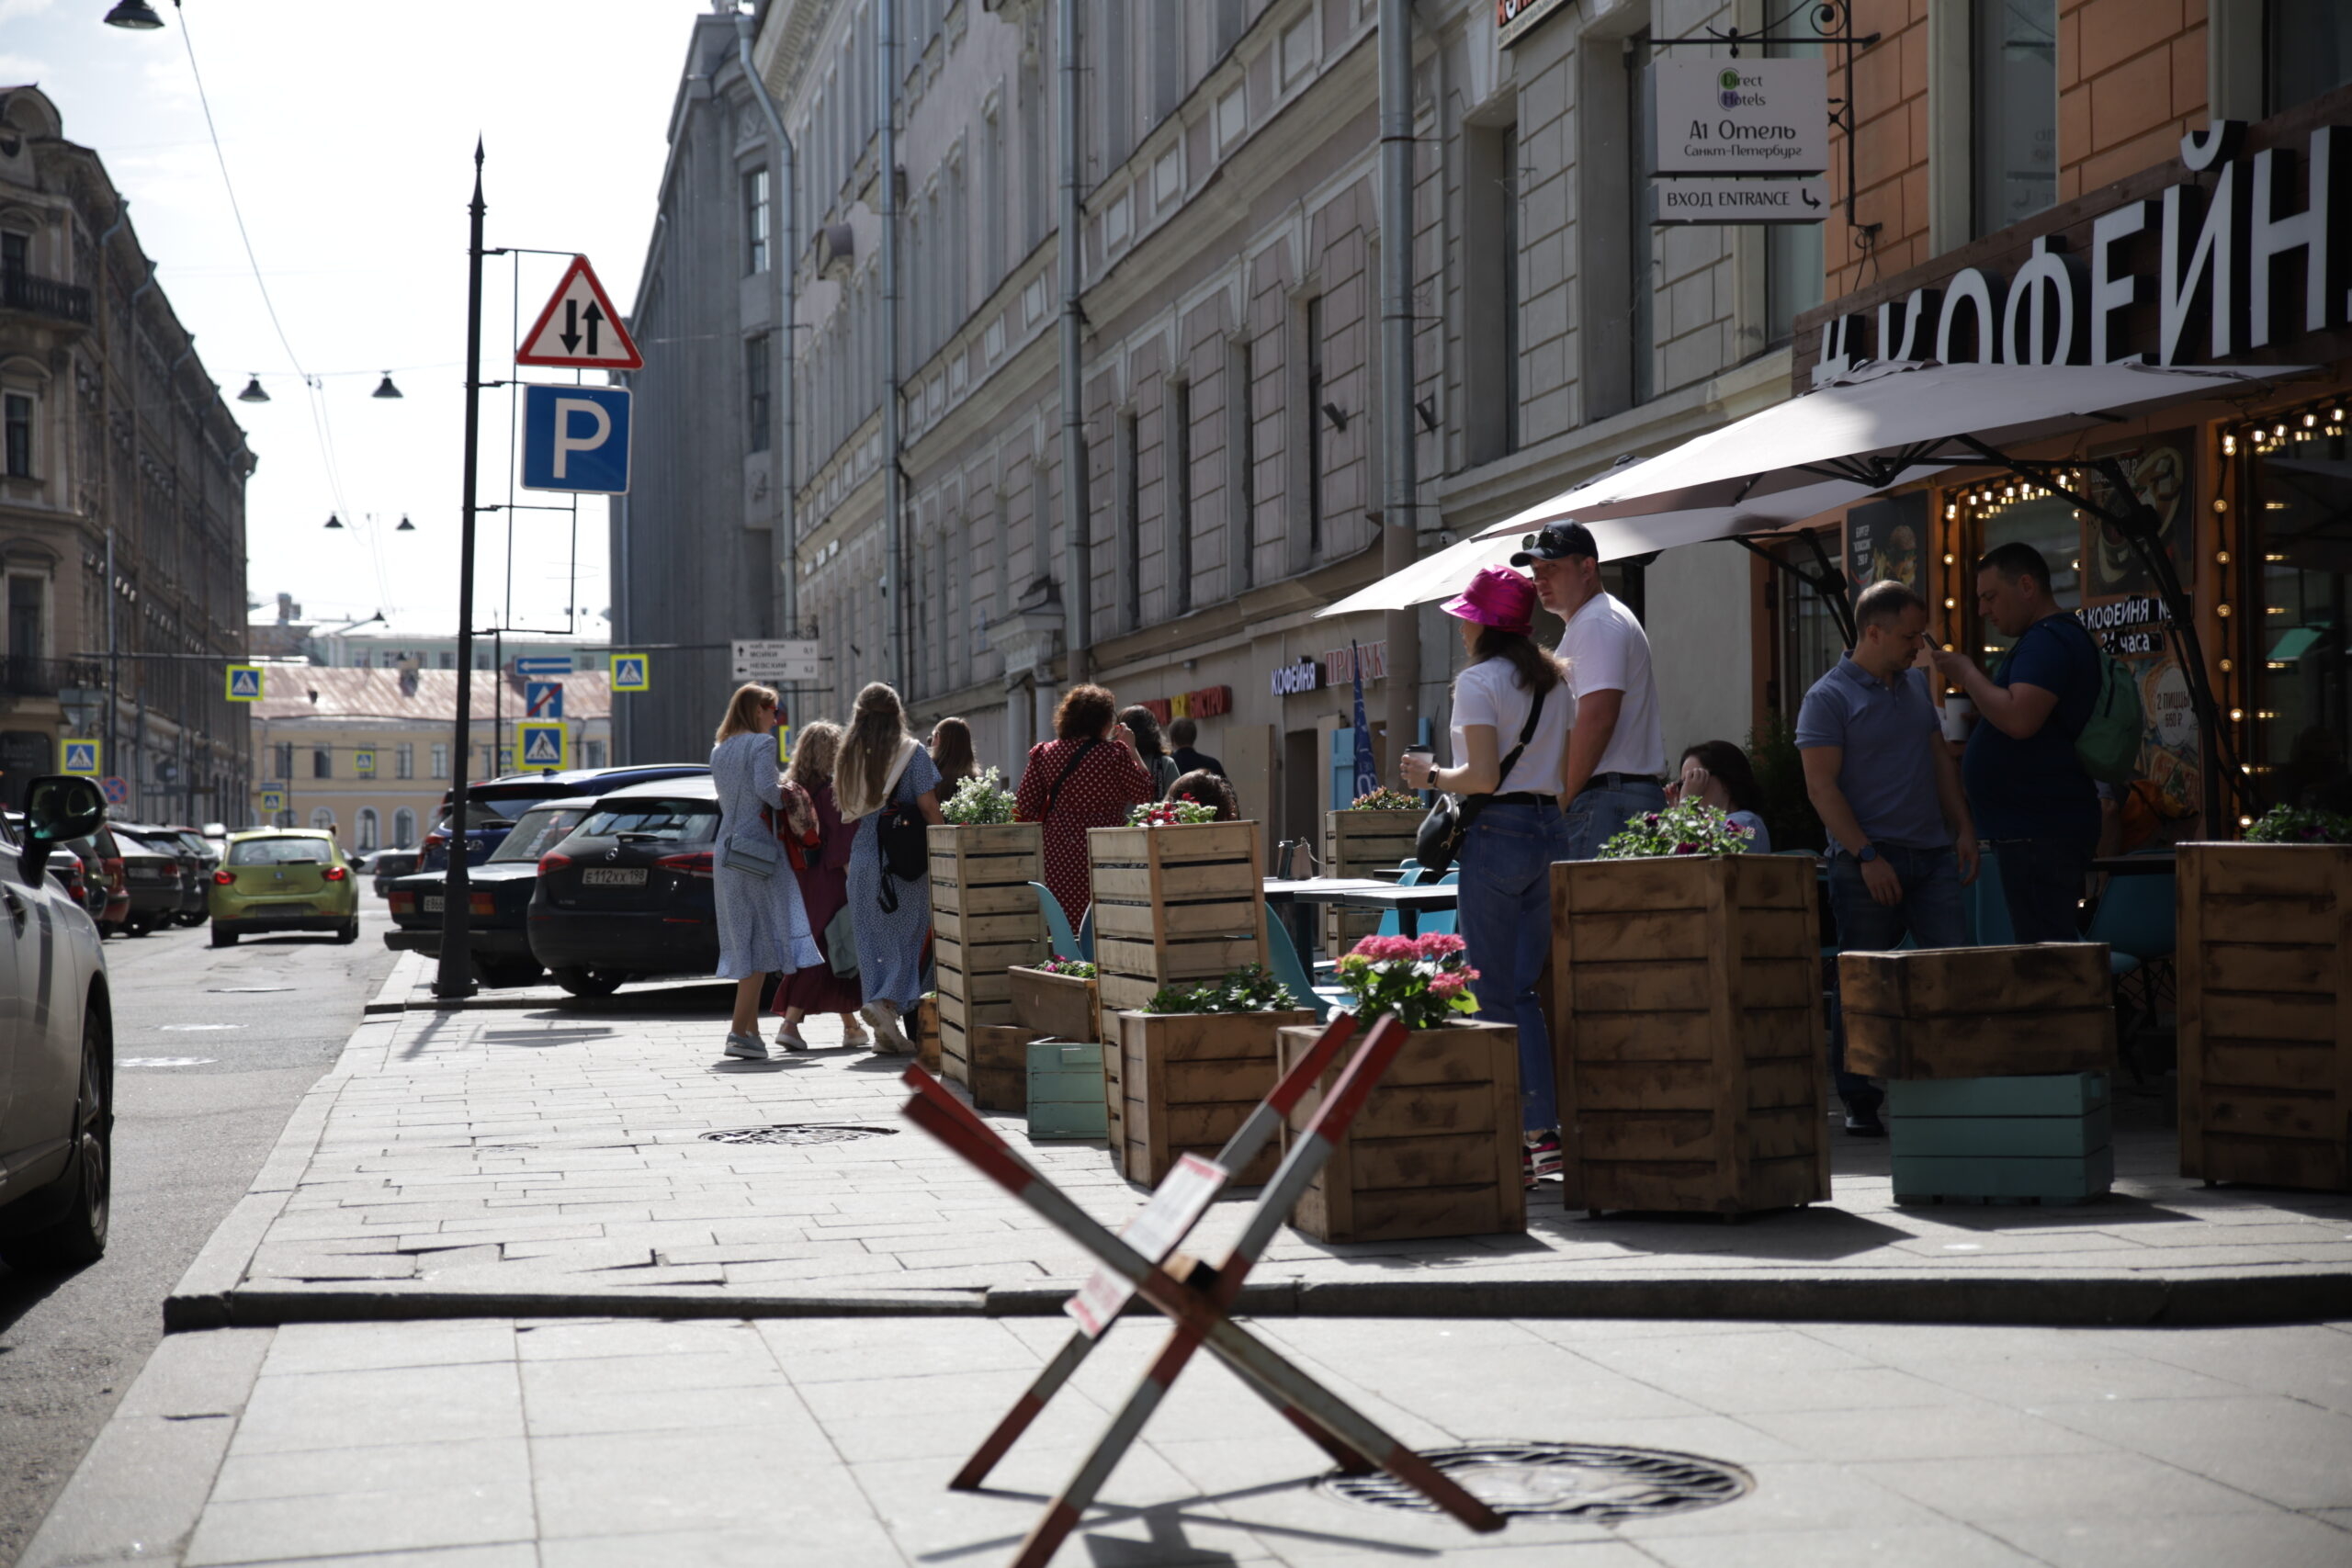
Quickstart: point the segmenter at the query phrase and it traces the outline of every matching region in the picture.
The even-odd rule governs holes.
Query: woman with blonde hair
[[[903,705],[893,687],[874,682],[860,691],[834,773],[834,791],[842,819],[855,825],[846,887],[856,946],[864,1013],[881,1052],[898,1054],[913,1050],[900,1021],[920,1001],[930,928],[926,828],[944,821],[935,795],[941,774],[925,747],[906,731]]]
[[[714,896],[720,951],[718,976],[738,981],[732,1017],[724,1049],[728,1057],[762,1062],[768,1055],[759,1035],[758,1009],[763,979],[769,973],[789,974],[824,962],[810,931],[797,883],[785,861],[774,823],[785,804],[775,734],[778,721],[777,694],[768,687],[748,682],[734,692],[717,733],[709,762],[722,816],[713,859]]]
[[[786,788],[798,790],[808,800],[817,841],[804,846],[793,865],[811,930],[825,963],[794,972],[780,987],[772,1005],[784,1020],[777,1035],[777,1044],[793,1051],[808,1049],[799,1027],[808,1015],[824,1011],[841,1015],[844,1043],[860,1047],[872,1042],[856,1015],[862,1000],[856,971],[838,972],[833,964],[833,924],[848,904],[847,875],[854,830],[841,818],[832,781],[843,734],[841,725],[821,719],[803,727],[796,739],[786,773]]]

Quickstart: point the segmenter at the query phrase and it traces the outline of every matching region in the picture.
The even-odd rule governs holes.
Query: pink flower
[[[1430,977],[1428,983],[1430,994],[1449,998],[1462,991],[1476,972],[1453,970],[1441,972]]]
[[[1401,936],[1384,936],[1374,935],[1361,940],[1351,953],[1374,961],[1411,959],[1419,955],[1414,941]]]
[[[1419,936],[1415,943],[1416,955],[1422,958],[1440,958],[1463,951],[1465,945],[1463,939],[1454,934],[1434,932]]]

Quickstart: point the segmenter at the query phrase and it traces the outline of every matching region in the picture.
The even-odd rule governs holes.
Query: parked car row
[[[564,773],[533,781],[542,793],[527,799],[513,789],[521,780],[501,780],[481,787],[521,807],[479,836],[496,838],[469,874],[469,941],[480,978],[493,987],[529,984],[545,969],[575,996],[605,996],[630,979],[714,974],[718,957],[712,861],[719,818],[716,791],[706,766],[670,765]],[[441,869],[424,869],[391,882],[389,898],[395,929],[385,936],[390,948],[438,954],[444,909],[447,838],[442,836]],[[478,834],[468,827],[469,861]]]

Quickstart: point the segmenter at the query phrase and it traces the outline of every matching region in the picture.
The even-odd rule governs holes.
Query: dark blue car
[[[505,838],[516,819],[540,801],[581,795],[600,795],[633,784],[709,775],[706,763],[667,763],[513,774],[469,786],[465,834],[469,865],[481,865]],[[438,815],[424,840],[419,872],[447,870],[450,801],[446,793]]]

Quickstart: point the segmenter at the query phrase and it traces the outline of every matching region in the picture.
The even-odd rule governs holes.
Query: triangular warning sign
[[[517,365],[632,370],[642,367],[643,360],[584,255],[574,255],[556,290],[516,350]]]
[[[526,741],[524,761],[526,766],[558,766],[560,762],[561,743],[559,735],[551,729],[537,729],[528,734]]]

